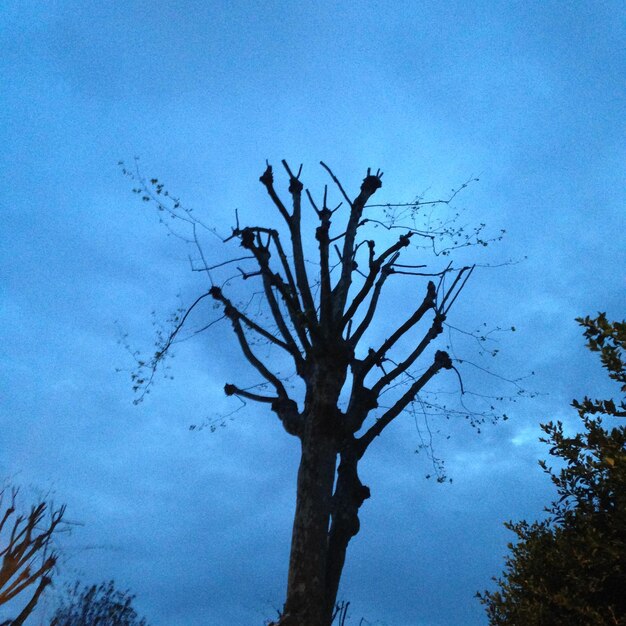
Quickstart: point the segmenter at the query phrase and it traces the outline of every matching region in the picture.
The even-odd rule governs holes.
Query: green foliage
[[[621,392],[626,394],[626,321],[609,323],[604,313],[600,313],[596,319],[584,318],[578,318],[577,321],[585,328],[584,335],[588,339],[587,347],[594,352],[600,352],[601,364],[609,371],[609,377],[621,385]],[[613,400],[595,400],[585,397],[581,402],[574,400],[573,405],[578,409],[580,414],[606,414],[618,417],[626,417],[626,404],[624,400],[617,406]]]
[[[598,414],[619,417],[625,415],[626,405],[624,401],[617,405],[611,400],[592,400],[586,397],[583,401],[573,401],[585,429],[574,436],[566,436],[561,422],[542,424],[546,436],[540,440],[550,445],[550,454],[561,460],[562,466],[557,473],[542,460],[540,465],[556,487],[558,498],[547,509],[548,519],[530,524],[525,521],[505,524],[517,537],[517,542],[509,545],[510,553],[506,558],[504,576],[496,581],[500,590],[477,595],[485,607],[491,624],[524,626],[586,624],[591,625],[626,624],[626,470],[626,428],[622,424],[607,430]],[[603,366],[608,370],[610,378],[621,384],[621,391],[626,393],[626,322],[609,323],[603,313],[594,319],[582,318],[577,320],[584,328],[590,350],[599,352]]]
[[[86,586],[82,588],[78,582],[68,591],[67,597],[56,610],[49,626],[147,626],[145,619],[139,617],[135,609],[131,606],[135,596],[126,591],[120,591],[115,588],[113,580],[99,585]]]

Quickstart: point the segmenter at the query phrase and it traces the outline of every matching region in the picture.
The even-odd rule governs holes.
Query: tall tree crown
[[[223,388],[228,395],[269,405],[289,433],[302,437],[306,425],[301,404],[289,395],[284,378],[276,374],[266,359],[260,358],[254,346],[262,339],[291,361],[308,394],[319,391],[321,372],[332,371],[334,401],[347,396],[345,409],[336,428],[338,439],[359,432],[371,412],[378,408],[381,395],[405,387],[404,392],[378,416],[376,423],[359,438],[359,455],[363,454],[374,438],[413,401],[429,380],[441,370],[456,368],[446,350],[433,351],[431,345],[441,335],[450,310],[472,274],[474,265],[456,266],[446,258],[452,250],[474,245],[485,246],[503,235],[487,240],[482,233],[485,224],[470,230],[443,221],[433,228],[418,227],[417,213],[441,205],[447,205],[474,179],[470,179],[446,199],[397,204],[371,204],[372,197],[383,187],[383,172],[368,169],[357,194],[351,197],[329,166],[321,162],[341,201],[331,206],[328,185],[318,199],[301,182],[302,166],[295,173],[284,159],[281,163],[287,175],[289,202],[284,202],[276,188],[274,170],[269,163],[259,179],[284,225],[280,228],[258,225],[241,226],[238,220],[230,235],[220,238],[225,242],[238,241],[245,255],[211,265],[199,241],[199,231],[209,230],[193,213],[182,208],[179,200],[169,195],[157,178],[148,182],[137,172],[123,171],[140,184],[134,189],[146,201],[154,201],[165,214],[184,222],[193,234],[186,239],[197,249],[192,268],[207,275],[212,286],[189,307],[180,311],[153,358],[138,361],[139,369],[134,375],[135,387],[140,393],[151,383],[157,366],[163,361],[193,311],[206,298],[213,299],[231,325],[244,357],[261,378],[260,385],[252,387],[230,382]],[[416,302],[413,295],[400,305],[409,313],[378,346],[364,345],[368,333],[376,324],[388,326],[382,306],[384,287],[392,275],[408,275],[425,282]],[[233,296],[232,283],[235,277],[218,278],[218,270],[236,265],[238,278],[257,284],[269,313],[264,324]],[[314,261],[307,257],[309,243],[303,234],[304,208],[316,215]],[[411,243],[423,252],[427,250],[446,262],[434,270],[406,255]],[[418,371],[413,370],[431,351],[430,361]],[[348,380],[351,389],[343,389]]]

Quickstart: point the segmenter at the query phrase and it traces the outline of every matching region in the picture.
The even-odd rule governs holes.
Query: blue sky
[[[503,520],[538,517],[551,492],[535,461],[548,453],[537,441],[539,421],[557,417],[573,424],[570,399],[608,389],[594,357],[586,352],[574,317],[604,310],[610,318],[625,318],[626,221],[624,217],[625,17],[622,3],[614,2],[302,2],[4,2],[0,11],[2,85],[0,169],[2,228],[0,475],[68,504],[68,518],[82,523],[64,543],[60,578],[98,582],[111,577],[137,594],[137,605],[154,626],[260,624],[283,601],[297,459],[296,443],[263,411],[251,406],[213,433],[187,427],[233,410],[221,387],[244,367],[227,325],[182,345],[171,363],[174,380],[161,380],[147,401],[135,407],[128,375],[129,357],[117,342],[119,324],[138,348],[151,349],[151,310],[163,319],[180,302],[189,303],[204,285],[189,271],[185,249],[161,229],[156,215],[133,196],[116,163],[140,155],[143,172],[160,178],[205,220],[227,231],[236,209],[248,220],[275,218],[258,180],[266,161],[303,163],[307,185],[316,190],[326,181],[317,163],[325,159],[354,193],[368,166],[385,170],[381,200],[407,201],[424,191],[437,198],[472,175],[481,178],[458,199],[465,221],[508,231],[504,242],[479,253],[480,263],[526,258],[525,262],[476,272],[454,311],[454,324],[469,329],[482,322],[518,330],[501,338],[498,371],[508,377],[537,372],[527,385],[540,395],[505,408],[511,419],[477,433],[465,423],[443,422],[435,444],[454,483],[441,486],[423,477],[432,469],[424,456],[413,453],[419,442],[413,417],[404,416],[377,445],[361,471],[373,494],[362,510],[362,532],[352,543],[340,596],[351,600],[355,624],[361,616],[391,626],[447,626],[486,623],[473,594],[500,571],[508,539]],[[477,380],[489,393],[494,379]]]

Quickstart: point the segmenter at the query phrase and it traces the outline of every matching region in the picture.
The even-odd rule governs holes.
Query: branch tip
[[[452,369],[453,365],[450,357],[448,353],[444,351],[437,351],[435,355],[435,359],[434,361],[437,366],[442,369]]]

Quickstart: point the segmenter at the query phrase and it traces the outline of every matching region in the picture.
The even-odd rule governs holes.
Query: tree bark
[[[302,453],[297,481],[296,508],[293,527],[286,601],[282,618],[278,624],[282,626],[329,626],[330,622],[326,618],[326,576],[328,541],[328,534],[337,452],[331,440],[314,437],[303,438]]]
[[[365,499],[370,498],[370,489],[361,483],[357,471],[358,458],[354,447],[350,444],[341,451],[341,461],[338,469],[336,489],[333,496],[332,513],[332,521],[329,534],[326,581],[326,623],[330,625],[336,603],[340,580],[345,562],[347,548],[350,541],[360,531],[360,523],[358,512]]]

